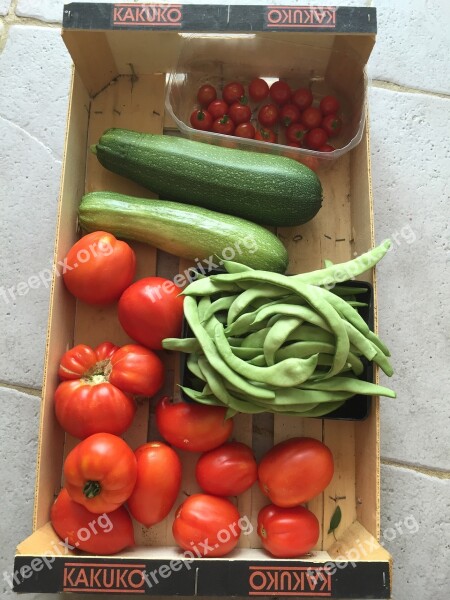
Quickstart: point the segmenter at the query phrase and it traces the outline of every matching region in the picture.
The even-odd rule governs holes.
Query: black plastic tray
[[[338,409],[324,416],[319,419],[346,420],[360,421],[365,419],[369,416],[371,407],[371,397],[357,394],[350,398]],[[373,286],[368,282],[356,280],[349,280],[338,285],[357,288],[366,288],[366,292],[358,294],[358,300],[368,305],[364,307],[358,307],[358,312],[372,331],[374,324]],[[187,354],[181,353],[180,365],[181,375],[181,385],[187,387],[194,387],[193,377],[187,366]],[[374,375],[373,363],[368,361],[362,357],[364,369],[360,379],[373,383]],[[192,332],[186,320],[184,320],[182,334],[183,337],[193,337]],[[181,389],[181,396],[184,401],[188,402],[192,401]],[[214,271],[214,275],[220,271]]]

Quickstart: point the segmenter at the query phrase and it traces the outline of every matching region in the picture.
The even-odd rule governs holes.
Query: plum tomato
[[[303,506],[283,508],[271,504],[262,508],[258,515],[257,533],[261,540],[264,549],[277,558],[292,558],[304,555],[314,548],[319,538],[320,528],[318,520],[314,514]]]
[[[311,106],[313,102],[313,96],[311,92],[308,88],[299,88],[293,92],[292,98],[292,102],[302,111],[303,111]]]
[[[195,474],[200,487],[207,493],[219,496],[237,496],[251,487],[257,479],[257,465],[251,448],[241,442],[228,442],[202,455],[197,462]]]
[[[70,293],[80,300],[89,304],[98,305],[105,305],[113,303],[132,282],[135,275],[136,265],[135,253],[126,242],[117,240],[112,234],[102,231],[96,231],[84,236],[74,244],[67,254],[64,263],[63,277],[64,283]]]
[[[282,507],[293,507],[307,502],[322,492],[331,481],[334,471],[333,457],[328,447],[316,439],[304,437],[289,439],[276,445],[263,456],[258,468],[258,478],[261,491],[276,505]]]
[[[249,95],[251,99],[255,102],[260,102],[264,100],[268,97],[269,93],[269,87],[267,83],[264,79],[258,78],[254,78],[249,85]]]
[[[233,431],[233,418],[226,419],[226,409],[221,407],[204,405],[193,402],[181,402],[173,403],[168,397],[164,397],[157,403],[155,411],[156,423],[158,430],[164,439],[175,447],[192,452],[205,452],[217,447],[227,441]]]

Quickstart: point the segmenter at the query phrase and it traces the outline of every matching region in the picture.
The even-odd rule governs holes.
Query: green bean
[[[225,269],[228,273],[235,273],[247,271],[251,271],[254,270],[250,267],[246,265],[237,262],[224,260],[222,263]]]
[[[240,359],[233,354],[229,346],[224,330],[218,325],[215,330],[215,341],[218,352],[231,369],[248,379],[263,383],[271,384],[282,387],[290,387],[298,385],[302,382],[307,380],[313,373],[317,364],[317,356],[315,355],[307,359],[288,359],[275,365],[264,368],[254,366]]]
[[[348,322],[344,321],[344,323],[351,341],[363,354],[368,360],[371,360],[380,366],[384,373],[390,377],[393,373],[393,369],[387,358],[381,350],[370,340],[364,336]]]
[[[301,323],[299,319],[294,317],[286,318],[278,320],[271,328],[264,341],[263,348],[265,359],[268,366],[275,364],[275,354],[285,342],[287,337],[291,334],[293,330],[297,328]]]
[[[229,309],[227,323],[230,324],[235,321],[238,316],[249,306],[253,304],[258,299],[262,299],[266,303],[268,298],[279,298],[286,295],[286,291],[281,288],[275,287],[271,285],[262,283],[243,291]]]
[[[280,303],[273,306],[271,306],[259,310],[252,324],[253,325],[267,319],[270,315],[277,314],[282,314],[285,316],[296,317],[319,327],[329,332],[330,332],[330,328],[323,318],[317,314],[314,310],[305,306],[300,306]]]
[[[347,300],[347,303],[354,308],[365,307],[369,306],[368,305],[367,303],[361,302],[354,300]]]
[[[370,330],[367,324],[356,310],[349,305],[345,300],[329,291],[319,287],[315,289],[332,305],[339,314],[365,335],[367,335]]]
[[[260,354],[258,355],[252,359],[248,360],[248,363],[255,366],[262,367],[266,367],[268,366],[264,354]]]
[[[191,388],[184,386],[180,386],[180,388],[188,397],[197,402],[208,405],[217,406],[224,406],[224,404],[218,400],[215,396],[205,396],[200,392]]]
[[[288,405],[293,404],[312,403],[319,404],[335,400],[344,400],[352,396],[353,394],[342,392],[332,392],[320,390],[312,390],[300,388],[283,389],[275,389],[275,398],[272,402],[273,404]],[[267,403],[271,401],[262,401],[261,402]]]
[[[332,288],[328,290],[337,295],[344,297],[348,296],[352,296],[365,293],[367,292],[367,288],[361,287],[342,286],[337,285]]]
[[[341,407],[345,403],[345,399],[340,401],[335,401],[324,404],[317,407],[301,415],[302,416],[310,418],[315,418],[327,415],[328,414]]]
[[[203,381],[206,381],[198,365],[199,354],[197,353],[194,353],[190,354],[187,360],[187,367],[192,374],[194,375],[199,379]]]
[[[257,405],[247,401],[243,401],[230,394],[226,388],[223,379],[219,373],[213,369],[205,357],[199,357],[199,366],[209,385],[214,396],[230,408],[248,414],[257,414],[265,411],[264,407],[257,406]]]
[[[187,353],[196,352],[200,350],[200,344],[196,338],[167,338],[162,341],[162,347],[167,350],[182,352]]]
[[[234,301],[240,295],[229,295],[227,296],[223,296],[211,303],[210,307],[205,312],[204,316],[204,320],[208,320],[212,315],[220,311],[228,310]]]
[[[371,395],[378,395],[394,398],[396,397],[396,393],[386,387],[351,377],[335,377],[330,379],[313,382],[305,382],[301,385],[302,389],[338,392],[350,392],[354,394]]]
[[[287,337],[287,341],[297,342],[298,341],[312,341],[321,342],[325,343],[332,344],[334,349],[335,337],[331,334],[319,328],[312,325],[302,324],[297,328]]]
[[[249,348],[238,346],[234,346],[230,344],[230,347],[233,353],[238,357],[244,360],[250,360],[256,357],[261,354],[261,349],[257,348]]]
[[[185,316],[205,355],[212,367],[217,371],[221,373],[223,377],[233,382],[244,392],[257,397],[266,398],[270,398],[274,397],[274,393],[269,390],[259,388],[253,385],[248,381],[233,371],[221,357],[213,342],[201,324],[199,318],[197,303],[194,298],[187,296],[184,301],[184,310]],[[223,330],[219,324],[219,328]]]
[[[187,296],[211,296],[219,292],[234,292],[239,291],[238,286],[232,282],[231,283],[214,279],[218,276],[210,276],[202,279],[199,279],[192,282],[182,291],[180,295]]]
[[[390,351],[374,332],[370,331],[369,332],[366,337],[378,347],[387,357],[391,356]]]
[[[271,329],[267,327],[251,333],[242,339],[241,347],[256,348],[262,349],[264,341],[266,336]],[[230,337],[228,339],[230,340],[235,339]]]

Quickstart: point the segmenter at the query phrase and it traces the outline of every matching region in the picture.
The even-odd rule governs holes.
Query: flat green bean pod
[[[275,364],[275,354],[286,341],[287,338],[301,323],[300,319],[293,317],[285,317],[274,323],[264,341],[263,349],[266,362],[268,366]],[[292,357],[295,358],[304,358],[302,357]]]
[[[373,383],[367,382],[351,377],[335,377],[330,379],[316,382],[306,382],[301,385],[302,389],[338,392],[350,392],[354,394],[371,395],[378,395],[395,398],[397,394],[388,388]]]
[[[256,357],[261,354],[261,349],[257,348],[248,348],[240,346],[234,346],[230,344],[230,347],[233,353],[238,357],[244,360],[250,360]]]
[[[199,379],[203,381],[206,381],[198,365],[199,354],[197,353],[191,353],[188,358],[187,361],[187,367],[191,373],[197,377]]]
[[[269,326],[256,331],[251,333],[242,339],[241,346],[242,347],[254,348],[258,348],[262,350],[264,342],[266,336],[270,330]],[[230,337],[228,339],[230,340],[235,339]]]
[[[182,352],[187,353],[196,352],[201,349],[199,342],[196,338],[167,338],[162,341],[162,347],[167,350]]]
[[[222,263],[225,269],[228,273],[235,273],[247,271],[251,271],[255,270],[246,265],[232,261],[223,260]]]
[[[207,310],[205,312],[203,316],[204,320],[208,320],[212,315],[218,312],[228,310],[234,301],[240,295],[227,295],[220,298],[211,303]]]
[[[279,314],[291,317],[296,317],[304,321],[306,321],[329,332],[331,331],[329,326],[325,320],[313,310],[306,306],[302,306],[280,303],[268,307],[259,309],[259,310],[252,324],[253,325],[267,319],[272,316]]]

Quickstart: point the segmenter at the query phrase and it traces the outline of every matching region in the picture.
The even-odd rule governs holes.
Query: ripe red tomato
[[[249,95],[251,99],[255,102],[260,102],[268,97],[269,93],[269,87],[266,81],[260,78],[254,78],[249,85]]]
[[[69,251],[64,262],[63,280],[68,290],[76,297],[86,303],[97,305],[106,305],[116,301],[133,280],[136,268],[136,261],[135,254],[131,247],[125,242],[117,240],[113,235],[102,231],[97,231],[82,237]]]
[[[331,152],[335,150],[336,149],[332,146],[328,144],[326,144],[322,146],[318,149],[321,152]]]
[[[315,439],[305,437],[303,438],[292,438],[278,444],[266,453],[259,465],[258,472],[259,485],[264,494],[276,505],[282,507],[293,507],[308,501],[322,492],[329,484],[333,476],[334,468],[332,454],[328,447],[321,442]]]
[[[118,317],[121,325],[125,331],[132,339],[149,348],[155,350],[162,350],[162,340],[168,337],[179,337],[181,333],[183,317],[183,297],[179,295],[180,290],[172,281],[159,277],[147,277],[137,281],[127,288],[120,298],[118,305]]]
[[[278,80],[273,83],[270,87],[270,96],[273,101],[280,105],[286,104],[290,101],[292,93],[290,86],[284,81]]]
[[[236,127],[235,132],[235,136],[244,138],[248,138],[251,139],[255,137],[256,132],[254,126],[249,122],[245,122],[247,123],[241,123]]]
[[[257,465],[252,450],[247,445],[237,442],[229,442],[203,454],[198,460],[195,473],[197,481],[202,489],[207,493],[219,496],[237,496],[251,487],[257,479]]]
[[[211,129],[213,121],[211,114],[206,110],[202,108],[196,109],[191,113],[190,119],[190,123],[193,128],[200,130],[207,131]]]
[[[238,543],[241,531],[239,524],[240,516],[235,506],[227,499],[205,494],[194,494],[185,500],[177,511],[172,529],[175,540],[180,547],[191,552],[196,551],[204,557],[218,557],[227,555]]]
[[[174,403],[167,397],[163,397],[156,406],[155,414],[157,427],[164,439],[177,448],[194,452],[205,452],[223,444],[231,435],[233,428],[233,419],[225,419],[226,409],[221,407],[203,405],[191,402],[184,402]]]
[[[335,114],[331,114],[324,117],[322,121],[322,128],[325,130],[329,137],[336,137],[340,132],[342,128],[342,122],[340,118]]]
[[[255,134],[255,139],[259,141],[269,142],[272,143],[276,143],[277,139],[277,137],[275,133],[270,129],[262,127],[258,127]]]
[[[225,135],[233,135],[235,129],[235,125],[232,119],[227,115],[225,115],[217,119],[213,122],[212,129],[213,132]]]
[[[320,103],[320,109],[323,115],[336,114],[340,109],[340,102],[336,97],[332,95],[328,95],[323,98]]]
[[[306,144],[310,149],[317,150],[326,143],[328,138],[327,134],[324,129],[320,128],[314,128],[309,131],[306,135]]]
[[[301,123],[292,123],[288,128],[286,132],[287,139],[291,142],[297,143],[301,146],[303,145],[305,137],[307,132],[307,128]]]
[[[258,120],[263,127],[270,127],[274,126],[277,122],[279,117],[279,111],[275,104],[268,104],[261,107],[258,113]]]
[[[316,128],[321,126],[322,119],[322,115],[319,109],[314,107],[308,107],[302,114],[301,121],[307,129],[311,129]]]
[[[99,515],[95,520],[92,513],[87,510],[80,504],[71,499],[66,489],[64,487],[59,494],[51,509],[50,518],[53,528],[60,538],[74,548],[97,555],[110,555],[115,554],[135,544],[133,526],[130,516],[124,507],[120,507],[110,513]]]
[[[249,121],[251,117],[251,111],[250,107],[246,104],[241,102],[234,102],[230,107],[229,111],[229,115],[234,124],[238,125]]]
[[[317,157],[311,156],[306,156],[302,157],[297,157],[296,160],[307,167],[315,172],[319,169],[320,163],[319,159]]]
[[[262,508],[258,515],[258,521],[257,532],[262,542],[263,547],[272,555],[279,558],[292,558],[306,554],[315,546],[319,538],[320,530],[319,522],[314,514],[306,508],[301,506],[289,508],[281,508],[271,504]]]
[[[312,105],[313,100],[313,96],[311,92],[308,88],[299,88],[293,92],[292,98],[292,102],[302,111],[303,111]]]
[[[127,502],[130,512],[135,519],[147,528],[161,521],[168,515],[174,504],[180,491],[182,471],[180,459],[173,449],[161,442],[148,442],[138,448],[135,452],[137,463],[137,481],[132,493]]]
[[[208,107],[209,104],[217,98],[217,93],[215,87],[210,84],[205,84],[200,87],[197,94],[197,99],[199,103],[202,107]]]
[[[280,111],[280,121],[285,127],[289,127],[293,123],[299,122],[301,115],[299,108],[294,104],[285,104]]]
[[[222,96],[225,101],[230,105],[235,102],[240,101],[244,97],[245,93],[244,86],[240,83],[235,81],[229,83],[225,85],[222,92]]]
[[[98,433],[87,438],[78,444],[68,455],[64,463],[65,486],[71,498],[82,505],[92,513],[98,513],[109,512],[116,509],[128,499],[132,492],[136,482],[137,474],[137,463],[135,455],[131,449],[120,437],[106,433]]]
[[[228,112],[229,106],[224,100],[220,99],[215,99],[208,107],[208,111],[211,115],[214,120],[222,117]]]

